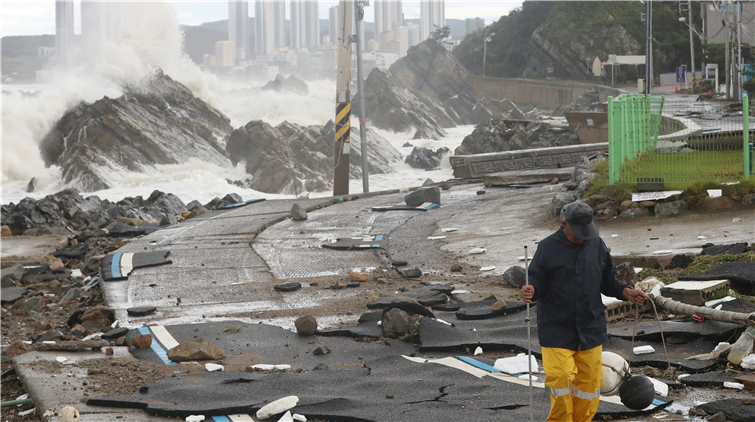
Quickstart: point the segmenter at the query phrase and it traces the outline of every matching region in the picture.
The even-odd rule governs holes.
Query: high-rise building
[[[445,26],[445,4],[444,0],[420,0],[420,39],[423,41],[429,38],[433,31],[437,28]]]
[[[319,11],[318,2],[315,0],[304,0],[304,8],[302,16],[302,37],[303,35],[302,46],[305,46],[309,48],[320,45],[320,32]]]
[[[106,42],[116,42],[120,34],[120,27],[122,15],[122,6],[120,2],[105,2],[94,0],[82,0],[81,5],[81,30],[82,48],[85,61],[92,63],[97,62],[100,57],[100,49],[104,46]]]
[[[56,0],[56,33],[55,44],[56,62],[59,67],[66,67],[72,65],[73,61],[74,13],[74,6],[72,0]]]
[[[233,67],[236,63],[236,59],[235,55],[236,51],[236,47],[232,41],[218,41],[215,45],[215,65],[218,67]]]
[[[293,49],[297,49],[301,47],[301,2],[298,0],[290,0],[290,32],[291,40],[289,46]]]
[[[478,17],[476,18],[471,18],[465,19],[465,35],[473,33],[485,27],[484,19]]]
[[[268,55],[272,53],[277,49],[286,45],[285,38],[285,2],[272,0],[255,0],[255,53],[258,55]]]
[[[233,0],[229,0],[228,5],[229,9],[228,18],[228,28],[229,40],[234,43],[236,50],[235,58],[239,61],[247,59],[249,55],[248,30],[248,2],[245,0],[241,1]]]
[[[398,22],[399,26],[403,26],[403,17],[402,4],[401,0],[375,0],[374,3],[375,29],[375,36],[383,32],[392,30],[392,26],[394,22]]]
[[[338,40],[338,27],[339,29],[338,21],[338,6],[333,6],[329,8],[329,35],[331,44],[337,44]]]

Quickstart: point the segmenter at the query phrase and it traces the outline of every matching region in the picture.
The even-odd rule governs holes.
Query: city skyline
[[[55,0],[29,1],[8,1],[2,0],[2,36],[33,35],[52,35],[56,34],[55,21]],[[486,24],[490,24],[521,5],[522,1],[445,1],[445,19],[483,18]],[[228,19],[228,0],[214,0],[199,2],[168,2],[176,13],[176,22],[182,25],[195,25]],[[404,19],[420,19],[420,1],[402,1]],[[327,20],[330,7],[338,5],[338,0],[319,0],[318,19]],[[81,1],[73,1],[75,13],[74,30],[76,34],[81,34],[81,21],[80,16]],[[374,22],[375,6],[365,7],[365,22]],[[285,19],[290,21],[290,11],[286,11]],[[249,17],[255,17],[251,12]]]

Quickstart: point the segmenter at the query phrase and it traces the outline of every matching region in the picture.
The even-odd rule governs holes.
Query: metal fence
[[[728,182],[750,178],[749,110],[747,97],[740,103],[709,101],[666,101],[665,97],[654,97],[635,95],[623,95],[616,98],[608,97],[609,169],[609,183],[633,184],[644,181],[663,182],[667,186],[681,186],[699,182]]]

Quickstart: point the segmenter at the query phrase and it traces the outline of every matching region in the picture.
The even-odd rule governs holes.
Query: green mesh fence
[[[609,147],[609,183],[635,184],[639,181],[664,182],[667,187],[709,181],[726,182],[739,180],[750,177],[749,136],[749,110],[747,98],[741,103],[701,101],[666,101],[665,97],[656,98],[637,95],[623,95],[615,99],[608,97]]]

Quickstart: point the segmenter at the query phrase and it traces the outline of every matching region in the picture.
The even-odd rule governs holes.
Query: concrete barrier
[[[518,106],[534,106],[551,110],[557,106],[571,104],[586,92],[594,89],[598,90],[600,101],[606,101],[608,96],[617,97],[621,94],[619,90],[601,85],[572,82],[563,82],[545,81],[516,78],[498,78],[475,76],[470,75],[469,79],[478,98],[486,97],[498,100],[509,99]]]
[[[592,155],[601,152],[608,151],[608,143],[591,144],[557,147],[492,153],[462,156],[450,156],[449,159],[456,178],[473,178],[496,173],[518,170],[530,170],[572,167],[577,165],[583,157]]]

